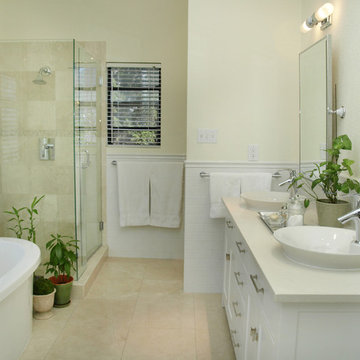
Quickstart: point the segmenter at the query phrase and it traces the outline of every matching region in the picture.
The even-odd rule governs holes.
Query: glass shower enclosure
[[[38,205],[39,214],[36,221],[37,243],[41,250],[43,264],[49,258],[45,245],[52,233],[71,236],[79,240],[77,271],[74,277],[79,278],[85,269],[88,259],[102,245],[101,232],[101,129],[100,125],[101,109],[101,69],[100,62],[75,40],[33,41],[0,41],[0,178],[1,182],[0,203],[0,228],[1,236],[15,236],[9,229],[8,217],[2,212],[13,207],[18,208],[29,206],[34,196],[46,195]]]

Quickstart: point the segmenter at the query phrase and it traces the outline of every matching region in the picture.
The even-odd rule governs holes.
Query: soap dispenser
[[[287,219],[286,226],[302,226],[304,223],[304,218],[305,208],[302,200],[301,200],[299,195],[291,195],[287,203]]]

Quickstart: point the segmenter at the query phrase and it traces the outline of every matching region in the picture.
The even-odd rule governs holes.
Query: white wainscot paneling
[[[193,162],[187,161],[185,165],[185,219],[184,242],[184,292],[217,293],[222,293],[223,270],[224,238],[224,219],[211,219],[209,216],[210,208],[209,185],[209,178],[201,178],[199,173],[203,171],[208,173],[217,172],[269,172],[273,173],[280,169],[297,169],[298,165],[294,163],[247,163],[207,162]],[[272,191],[286,191],[287,187],[279,189],[278,183],[288,178],[288,171],[281,171],[281,177],[272,180]]]
[[[182,259],[184,255],[184,235],[183,218],[180,229],[173,229],[147,226],[139,227],[120,227],[119,222],[119,211],[117,197],[117,180],[116,165],[112,165],[112,161],[116,160],[151,161],[155,162],[168,161],[183,161],[185,157],[179,156],[131,156],[107,155],[107,186],[106,190],[107,202],[107,241],[109,248],[109,256],[116,257],[149,258],[176,259]]]

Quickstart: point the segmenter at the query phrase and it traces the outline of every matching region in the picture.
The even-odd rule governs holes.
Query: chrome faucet
[[[359,239],[360,231],[360,208],[357,209],[352,211],[338,218],[338,221],[342,224],[344,224],[350,221],[354,221],[355,224],[356,238],[354,242],[355,244],[360,245],[360,237]]]
[[[282,186],[286,184],[293,184],[292,188],[291,186],[292,193],[290,193],[290,197],[292,197],[296,195],[297,191],[297,189],[294,183],[295,182],[296,174],[296,170],[292,170],[288,169],[290,173],[289,178],[286,180],[278,184],[280,186]]]

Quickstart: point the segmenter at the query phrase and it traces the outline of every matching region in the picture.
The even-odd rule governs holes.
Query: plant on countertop
[[[27,231],[27,240],[31,241],[36,244],[36,232],[35,215],[38,215],[38,211],[36,207],[39,203],[44,197],[46,195],[42,195],[39,199],[37,196],[34,197],[30,206],[31,207],[22,207],[18,209],[12,206],[12,210],[3,212],[12,216],[8,221],[11,225],[7,228],[15,234],[17,238],[22,238],[25,231]],[[24,221],[22,214],[23,211],[26,211],[28,214],[28,226],[24,227]]]
[[[51,294],[54,290],[55,287],[49,279],[46,279],[42,276],[34,276],[33,287],[33,295],[44,295]]]
[[[344,158],[340,164],[338,163],[341,150],[352,150],[352,143],[347,135],[341,135],[333,140],[332,147],[326,150],[331,155],[331,161],[325,161],[318,164],[315,163],[315,169],[301,173],[295,178],[293,183],[288,187],[295,186],[298,188],[302,188],[304,192],[312,198],[319,201],[335,204],[339,203],[338,192],[346,193],[346,194],[353,190],[360,194],[360,184],[356,179],[347,178],[343,181],[340,181],[340,176],[342,172],[347,172],[350,176],[354,175],[351,167],[354,163],[354,161],[346,158]],[[327,199],[319,199],[314,190],[319,185]],[[309,204],[309,199],[305,199],[304,204],[306,208]]]
[[[65,236],[58,234],[51,234],[51,239],[46,244],[46,249],[50,251],[50,257],[49,261],[44,264],[46,267],[46,274],[52,273],[57,280],[57,283],[66,283],[70,277],[71,269],[76,270],[74,264],[77,258],[76,251],[79,247],[75,244],[79,241],[74,239],[70,236]],[[68,239],[67,241],[64,239]]]

